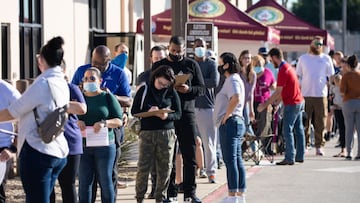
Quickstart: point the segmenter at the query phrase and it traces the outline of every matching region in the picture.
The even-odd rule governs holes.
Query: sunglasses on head
[[[92,76],[88,76],[90,77],[85,77],[81,80],[84,82],[91,81],[92,82],[96,81],[96,77]]]

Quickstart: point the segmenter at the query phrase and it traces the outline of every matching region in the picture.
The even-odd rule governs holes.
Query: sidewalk
[[[197,186],[197,196],[202,199],[204,203],[212,203],[217,199],[222,196],[222,193],[227,193],[226,183],[227,183],[226,178],[226,170],[225,166],[221,166],[223,167],[217,171],[216,179],[216,183],[212,184],[208,183],[208,179],[206,178],[200,179],[202,178],[196,178]],[[118,189],[117,202],[126,203],[132,203],[136,202],[135,197],[135,181],[126,182],[128,186],[128,187],[124,189]],[[132,148],[133,148],[130,159],[128,162],[127,167],[131,168],[132,167],[136,168],[138,152],[137,154],[137,144],[135,143]],[[255,163],[251,161],[244,162],[247,169],[251,168]],[[183,194],[179,192],[178,197],[179,203],[183,203]],[[148,190],[146,196],[146,198],[151,189],[151,182],[149,179],[148,186]],[[156,201],[152,199],[145,199],[144,203],[152,203]],[[100,193],[97,196],[97,203],[100,202]],[[122,176],[126,176],[126,174],[119,174]]]
[[[337,138],[335,138],[325,144],[325,156],[316,156],[314,148],[308,151],[305,157],[305,162],[301,164],[297,163],[292,166],[276,166],[275,162],[283,160],[284,155],[278,155],[274,157],[274,163],[270,163],[267,159],[263,159],[257,167],[252,160],[244,161],[247,171],[247,187],[246,198],[247,202],[265,203],[270,202],[354,202],[358,202],[360,195],[358,188],[360,180],[360,161],[345,161],[345,158],[337,158],[331,157],[341,150],[333,147],[336,145]],[[217,173],[217,184],[209,184],[206,179],[197,178],[197,196],[202,199],[203,203],[219,203],[227,194],[226,169],[224,165]],[[128,187],[124,189],[118,189],[117,202],[126,203],[135,203],[135,181],[127,182]],[[133,160],[129,162],[128,167],[136,167],[136,161],[137,153],[132,153]],[[179,194],[178,198],[179,203],[183,203],[183,194]],[[146,199],[144,202],[149,203],[155,201]],[[150,191],[150,180],[147,195]],[[356,153],[357,147],[352,151]],[[353,141],[357,144],[357,138]],[[98,199],[100,203],[100,198],[98,194]]]

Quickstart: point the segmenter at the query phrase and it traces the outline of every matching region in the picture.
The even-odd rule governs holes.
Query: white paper
[[[7,163],[5,160],[4,162],[0,162],[0,184],[2,184],[5,174],[6,170],[6,163]]]
[[[83,137],[86,137],[86,145],[87,147],[100,146],[109,146],[109,141],[108,128],[106,127],[101,128],[99,132],[97,133],[94,132],[94,130],[93,126],[87,126],[85,131],[81,132],[83,133]]]

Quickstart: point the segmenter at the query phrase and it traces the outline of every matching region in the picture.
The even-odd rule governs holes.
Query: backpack
[[[67,108],[68,110],[68,104],[64,105],[65,106],[58,107],[54,98],[53,99],[54,104],[55,102],[56,109],[49,113],[44,120],[40,124],[40,119],[37,112],[36,106],[33,110],[37,127],[37,131],[41,138],[43,142],[47,144],[51,142],[64,131],[64,126],[67,121],[68,117]],[[51,85],[48,82],[50,89],[51,94],[53,98],[53,95]]]

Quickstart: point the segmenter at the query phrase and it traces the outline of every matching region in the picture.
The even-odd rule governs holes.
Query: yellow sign
[[[208,18],[212,18],[220,16],[224,14],[226,10],[226,8],[225,6],[221,1],[217,0],[198,0],[191,3],[190,2],[189,9],[189,14],[194,17]]]
[[[249,11],[249,15],[258,21],[266,25],[272,25],[277,24],[283,21],[284,19],[284,14],[278,9],[273,7],[267,6],[263,6],[255,9],[250,12]]]

